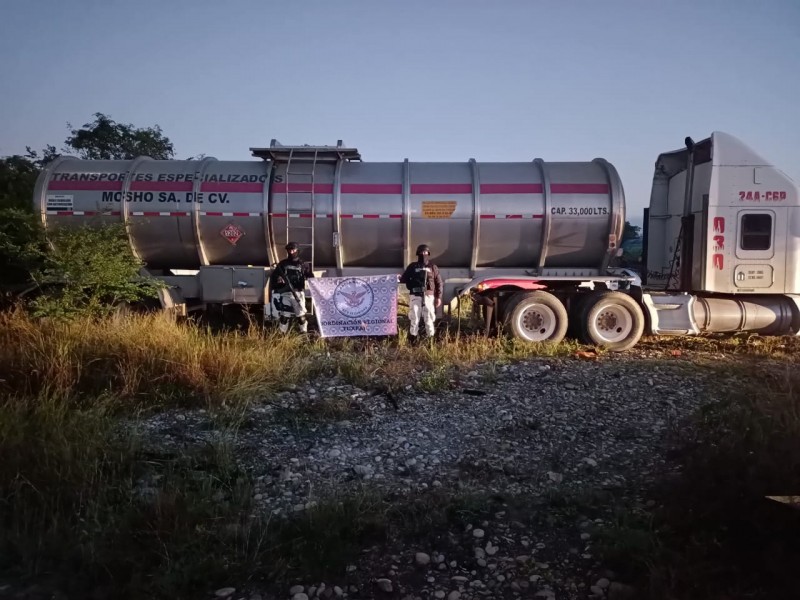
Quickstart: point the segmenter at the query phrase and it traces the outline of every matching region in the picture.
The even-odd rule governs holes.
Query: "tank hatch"
[[[361,161],[361,156],[357,148],[348,148],[343,145],[342,140],[338,140],[336,146],[319,146],[305,145],[293,146],[280,144],[276,139],[272,139],[269,147],[264,148],[254,147],[250,148],[252,156],[272,161],[287,162],[291,157],[291,161],[300,161],[307,160],[313,162],[335,162],[339,160],[356,161]]]

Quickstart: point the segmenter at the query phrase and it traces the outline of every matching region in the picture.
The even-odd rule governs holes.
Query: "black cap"
[[[420,256],[418,255],[426,254],[430,255],[430,249],[428,245],[426,244],[422,244],[417,247],[416,251],[416,255]]]
[[[293,250],[298,250],[299,248],[298,244],[295,242],[289,242],[285,247],[286,251]]]

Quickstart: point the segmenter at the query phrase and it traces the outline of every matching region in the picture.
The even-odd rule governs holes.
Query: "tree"
[[[41,267],[46,253],[46,248],[43,229],[39,217],[31,212],[29,207],[25,210],[11,207],[0,209],[0,292],[7,291],[20,291],[31,278],[31,273]]]
[[[166,160],[174,158],[174,148],[172,142],[165,136],[158,125],[145,128],[137,128],[131,124],[116,123],[110,116],[98,112],[94,114],[95,120],[76,130],[67,124],[71,134],[64,142],[63,153],[86,159],[120,159],[129,160],[141,156],[148,156],[152,158]],[[25,155],[14,155],[0,159],[0,210],[8,207],[32,211],[32,198],[36,180],[42,169],[49,163],[60,156],[55,146],[49,145],[39,153],[28,147]]]
[[[630,239],[634,239],[640,237],[641,227],[633,225],[627,220],[624,225],[624,229],[622,238],[622,242]]]
[[[41,265],[46,252],[43,228],[39,216],[34,213],[32,199],[36,180],[42,167],[58,156],[53,146],[48,146],[40,155],[28,147],[26,156],[16,155],[0,159],[0,292],[9,291],[18,291],[31,281],[30,273]]]
[[[0,209],[11,208],[32,211],[32,196],[36,180],[41,169],[51,161],[59,156],[54,146],[48,146],[42,151],[42,155],[28,147],[25,156],[15,155],[0,159]]]
[[[0,160],[0,208],[10,208],[31,211],[33,190],[39,171],[34,163],[22,156],[10,156]]]
[[[120,160],[129,160],[141,156],[148,156],[154,159],[167,160],[174,158],[174,147],[158,125],[146,128],[137,128],[130,124],[124,124],[113,121],[110,116],[97,112],[94,121],[83,125],[82,129],[74,129],[68,124],[72,134],[65,142],[65,152],[69,153],[73,152],[82,159]]]
[[[8,156],[0,159],[0,287],[7,289],[19,289],[21,285],[35,279],[41,283],[58,277],[59,273],[74,281],[76,276],[83,277],[67,267],[71,258],[83,260],[87,268],[102,268],[107,275],[113,265],[104,265],[97,256],[90,257],[85,254],[90,248],[78,249],[78,239],[89,245],[99,244],[108,251],[131,253],[119,239],[112,245],[109,238],[95,238],[85,232],[75,239],[60,240],[53,248],[44,244],[44,235],[38,215],[34,215],[33,194],[37,178],[44,167],[60,156],[54,145],[37,152],[28,147],[25,155]],[[64,141],[63,153],[86,159],[131,159],[144,155],[157,159],[172,159],[175,155],[173,145],[158,125],[146,128],[137,128],[130,124],[117,123],[104,113],[96,113],[94,121],[77,130],[68,124],[71,135]],[[95,299],[124,297],[131,289],[120,295],[109,287],[102,273],[85,273],[91,281],[79,291],[67,289],[64,294],[75,294],[77,304],[93,305]],[[122,269],[126,273],[137,273],[139,268],[137,263],[132,271]],[[65,253],[76,252],[76,257],[61,256]],[[92,286],[96,287],[95,291],[87,292]]]

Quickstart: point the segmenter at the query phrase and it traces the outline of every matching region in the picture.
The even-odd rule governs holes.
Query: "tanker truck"
[[[444,281],[444,306],[467,296],[482,308],[488,324],[500,324],[515,337],[532,342],[562,340],[569,328],[585,342],[616,351],[632,348],[645,331],[654,334],[690,334],[745,331],[780,335],[800,333],[800,209],[796,184],[747,146],[728,134],[717,132],[697,143],[687,137],[681,149],[661,154],[656,162],[649,208],[645,210],[643,266],[640,273],[614,267],[625,222],[625,196],[616,168],[600,157],[586,162],[547,162],[539,158],[522,162],[363,162],[358,149],[338,143],[334,146],[284,146],[273,139],[269,147],[251,148],[252,161],[184,160],[160,161],[145,157],[123,161],[83,160],[61,156],[38,177],[33,200],[46,229],[123,222],[133,253],[143,261],[149,274],[167,284],[161,295],[162,307],[181,313],[224,304],[260,305],[270,313],[268,278],[289,240],[296,242],[318,276],[352,277],[400,272],[418,244],[429,244]]]

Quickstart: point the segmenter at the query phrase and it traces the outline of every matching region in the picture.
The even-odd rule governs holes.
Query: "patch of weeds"
[[[647,597],[656,600],[680,597],[688,600],[712,598],[792,598],[800,585],[800,511],[767,500],[765,496],[796,493],[800,486],[800,389],[800,377],[794,369],[766,364],[757,356],[752,364],[741,364],[736,375],[739,387],[723,401],[703,407],[683,426],[673,458],[680,463],[680,473],[657,484],[653,493],[660,505],[649,515],[631,510],[611,521],[609,526],[598,532],[598,550],[613,567],[641,580],[641,589],[649,589]],[[729,367],[719,371],[721,378],[730,375]]]
[[[480,376],[482,380],[485,384],[492,385],[496,384],[500,381],[500,376],[499,365],[495,363],[488,363],[490,364],[484,365],[480,372]]]
[[[579,491],[563,491],[556,489],[550,490],[544,494],[544,503],[547,508],[549,517],[554,517],[560,520],[584,517],[591,519],[606,517],[610,513],[614,511],[618,502],[610,491],[594,488]]]
[[[289,408],[280,408],[273,411],[272,421],[286,426],[296,430],[300,430],[323,423],[336,421],[357,419],[362,417],[366,414],[362,408],[361,400],[342,394],[336,394],[305,401]]]
[[[260,546],[258,540],[263,534],[264,523],[250,516],[253,491],[252,482],[233,462],[230,448],[224,444],[209,444],[196,453],[161,462],[150,461],[142,467],[133,492],[135,502],[122,513],[114,536],[100,539],[106,546],[101,563],[121,583],[127,582],[131,590],[140,589],[174,594],[224,581],[232,572],[241,573],[240,569],[258,570],[260,566]],[[139,579],[146,573],[149,579]]]
[[[416,385],[418,389],[425,392],[432,393],[440,393],[450,388],[450,383],[451,379],[449,369],[445,366],[436,366],[424,371],[419,378]]]
[[[369,389],[374,385],[376,373],[380,368],[383,361],[378,357],[373,356],[366,360],[360,352],[356,354],[347,354],[337,357],[336,364],[337,374],[350,383],[363,389]]]
[[[416,539],[420,536],[427,536],[450,532],[455,527],[462,529],[488,516],[501,505],[502,499],[481,493],[464,491],[456,494],[439,491],[430,491],[402,498],[401,502],[394,502],[387,512],[387,516],[391,524],[393,536],[402,539]]]
[[[212,430],[218,430],[227,431],[234,434],[240,430],[247,427],[252,420],[250,413],[251,402],[234,405],[229,407],[211,407],[208,412],[209,418],[208,427]]]
[[[334,395],[316,399],[305,404],[302,409],[310,420],[317,422],[336,421],[356,418],[364,414],[359,400],[350,397],[343,394]]]
[[[101,585],[117,590],[117,597],[185,593],[189,586],[202,586],[224,579],[227,565],[250,565],[252,546],[242,545],[252,528],[247,518],[252,487],[233,462],[230,448],[222,444],[209,445],[194,455],[144,454],[136,439],[121,433],[101,401],[91,410],[77,409],[55,397],[15,398],[0,407],[0,506],[0,568],[16,580],[52,578],[60,591],[78,595]]]
[[[401,496],[381,496],[373,491],[363,490],[337,498],[329,498],[301,514],[273,524],[269,540],[268,554],[273,564],[270,575],[272,579],[287,582],[298,579],[322,579],[343,573],[345,565],[356,562],[364,547],[373,544],[384,544],[391,540],[419,540],[420,536],[433,538],[450,530],[455,526],[462,528],[478,519],[480,515],[489,515],[493,502],[486,496],[452,495],[441,492],[432,492]]]
[[[323,579],[332,575],[340,575],[348,563],[354,560],[364,545],[375,542],[385,541],[388,534],[387,505],[377,494],[361,492],[337,499],[329,499],[285,521],[274,522],[269,533],[267,553],[271,561],[270,578],[279,581],[289,581],[294,578]]]
[[[658,562],[662,550],[658,533],[655,529],[652,515],[641,511],[618,509],[614,517],[591,529],[595,553],[625,581],[637,581]]]

